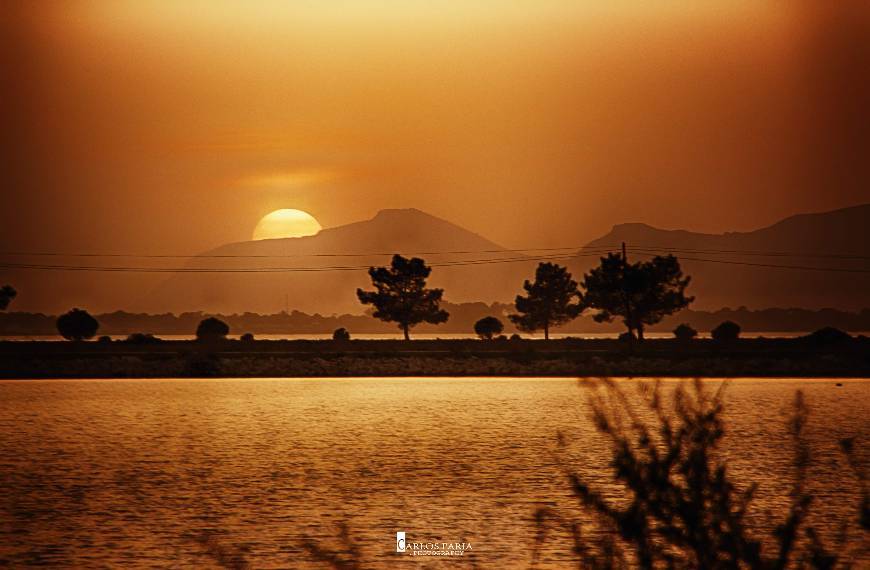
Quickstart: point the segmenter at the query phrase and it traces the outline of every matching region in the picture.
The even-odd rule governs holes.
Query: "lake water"
[[[46,564],[56,566],[319,568],[303,545],[308,540],[326,550],[343,548],[342,524],[367,568],[401,564],[417,567],[529,567],[535,543],[534,511],[543,504],[569,519],[579,512],[566,482],[565,469],[579,472],[611,496],[617,493],[608,470],[609,450],[591,425],[584,389],[575,379],[385,379],[44,380],[0,381],[0,565]],[[867,468],[870,430],[870,379],[836,380],[736,379],[727,387],[727,451],[733,474],[741,481],[759,481],[757,521],[788,503],[792,454],[783,423],[796,389],[804,390],[812,412],[807,432],[815,457],[809,473],[817,499],[815,521],[830,530],[855,513],[860,493],[837,448],[838,438],[858,436],[858,461]],[[408,541],[469,542],[473,547],[463,558],[417,558],[396,553],[396,531],[405,531]],[[571,541],[558,530],[544,543],[542,567],[572,567]],[[557,446],[557,433],[565,433],[565,448]]]

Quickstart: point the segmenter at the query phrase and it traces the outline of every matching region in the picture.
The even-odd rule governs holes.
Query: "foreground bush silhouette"
[[[801,392],[797,393],[789,429],[795,448],[795,483],[789,498],[789,506],[766,543],[749,529],[747,513],[758,485],[741,485],[734,481],[718,451],[725,429],[722,416],[724,385],[711,395],[697,379],[690,391],[679,385],[671,399],[673,406],[666,406],[659,383],[641,385],[642,406],[634,406],[611,379],[589,383],[591,408],[596,428],[610,440],[614,480],[622,487],[625,501],[613,501],[577,473],[569,472],[570,484],[584,512],[592,515],[601,534],[599,539],[587,539],[579,523],[567,521],[574,538],[576,552],[583,568],[684,568],[717,569],[736,568],[765,569],[849,567],[845,527],[836,550],[826,550],[817,531],[805,523],[813,499],[804,486],[810,451],[801,436],[808,414]],[[868,524],[866,479],[854,459],[852,439],[840,443],[862,487],[864,497],[855,517],[866,542]],[[539,526],[539,546],[545,538],[548,522],[560,520],[545,508],[535,515]],[[655,417],[653,427],[640,418]]]
[[[214,317],[209,317],[201,321],[198,326],[196,332],[196,339],[202,341],[224,340],[229,333],[229,326],[223,321]]]
[[[78,308],[74,308],[59,317],[56,322],[56,326],[59,333],[62,337],[68,340],[79,341],[92,338],[96,335],[99,325],[98,321],[86,311]]]
[[[496,336],[501,334],[504,328],[503,324],[498,318],[491,316],[487,316],[477,321],[474,325],[474,331],[481,340],[491,340]]]
[[[741,327],[733,321],[728,320],[721,323],[711,331],[711,335],[714,341],[721,342],[732,342],[738,339],[741,331]]]

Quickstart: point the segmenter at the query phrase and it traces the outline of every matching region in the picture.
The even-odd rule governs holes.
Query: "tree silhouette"
[[[540,263],[537,268],[534,284],[526,280],[523,287],[527,293],[526,297],[517,295],[515,302],[517,314],[511,314],[508,318],[521,330],[525,332],[544,331],[545,339],[549,339],[550,327],[561,325],[574,319],[583,311],[579,301],[580,295],[576,283],[566,268],[552,263]]]
[[[726,320],[713,329],[711,332],[712,339],[719,342],[731,342],[737,340],[741,331],[741,327],[736,323],[730,320]]]
[[[0,288],[0,310],[4,310],[8,307],[10,303],[17,295],[17,291],[10,285],[5,285]]]
[[[432,269],[427,267],[422,259],[416,257],[409,259],[397,254],[392,257],[391,267],[370,267],[369,272],[375,291],[357,290],[357,296],[362,304],[372,304],[375,308],[374,317],[386,322],[396,322],[404,334],[405,340],[409,340],[409,329],[422,322],[437,324],[446,322],[449,316],[448,312],[440,308],[443,293],[443,289],[427,289],[425,285]]]
[[[502,323],[498,318],[491,316],[487,316],[477,321],[474,326],[475,333],[483,340],[492,340],[494,336],[501,334],[504,328]]]
[[[59,334],[68,340],[77,341],[93,338],[96,334],[99,327],[99,322],[86,311],[78,308],[74,308],[59,317],[56,322],[56,326]]]
[[[340,327],[334,331],[332,337],[334,341],[338,341],[342,342],[349,341],[351,337],[349,332],[345,327]]]
[[[583,285],[584,290],[583,297],[585,307],[597,310],[593,318],[598,322],[611,322],[616,315],[622,318],[630,333],[634,334],[642,341],[645,327],[660,322],[663,318],[688,306],[695,298],[685,295],[685,290],[691,280],[689,276],[684,277],[677,258],[671,255],[657,256],[646,262],[628,263],[623,256],[616,254],[601,258],[600,265],[584,276]]]
[[[677,326],[673,331],[675,338],[681,341],[689,341],[693,339],[697,336],[698,332],[688,324],[684,323]]]
[[[214,317],[209,317],[200,322],[196,330],[196,339],[202,341],[206,341],[223,340],[229,333],[229,326],[223,321]]]

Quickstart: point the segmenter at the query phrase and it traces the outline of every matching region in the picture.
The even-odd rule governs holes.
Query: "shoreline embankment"
[[[654,376],[777,377],[870,377],[870,338],[860,337],[834,343],[818,343],[806,338],[742,339],[722,344],[711,340],[650,339],[643,342],[628,342],[611,339],[506,340],[486,341],[468,339],[410,340],[286,340],[220,341],[84,342],[0,341],[0,378],[300,377],[445,376]]]

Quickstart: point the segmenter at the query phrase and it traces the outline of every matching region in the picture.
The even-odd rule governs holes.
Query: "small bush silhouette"
[[[504,328],[503,323],[498,318],[491,316],[487,316],[477,321],[474,325],[474,331],[482,340],[491,340],[496,336],[501,334]]]
[[[724,321],[712,330],[711,333],[713,340],[720,342],[730,342],[738,339],[742,328],[736,323],[732,321]]]
[[[79,341],[92,338],[96,335],[99,325],[98,321],[86,311],[78,308],[74,308],[58,318],[56,322],[57,330],[62,337],[68,340]]]
[[[832,327],[824,327],[804,337],[808,341],[812,344],[818,346],[825,346],[841,344],[852,340],[852,337],[847,333],[839,329]]]
[[[196,339],[202,341],[224,340],[229,333],[229,326],[223,321],[214,317],[209,317],[201,321],[198,326],[196,332]]]
[[[342,341],[342,342],[350,340],[350,334],[348,330],[344,327],[340,327],[334,331],[332,337],[334,341]]]
[[[133,344],[154,344],[162,342],[161,340],[150,333],[131,333],[125,340],[126,343]]]
[[[673,331],[675,338],[681,341],[689,341],[695,338],[699,334],[696,330],[689,325],[684,323],[676,327]]]
[[[111,343],[112,341],[111,337],[107,335],[101,335],[96,341],[102,344]]]
[[[256,339],[252,333],[245,333],[240,336],[240,340],[243,342],[252,342]]]
[[[633,333],[629,332],[624,332],[618,335],[618,341],[625,343],[630,343],[636,341],[637,337]]]

